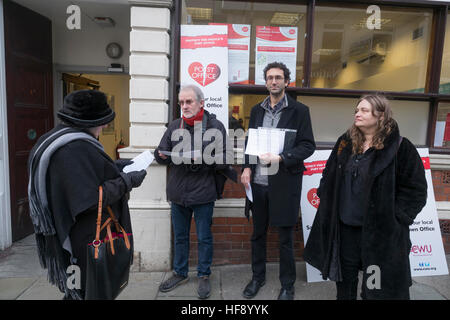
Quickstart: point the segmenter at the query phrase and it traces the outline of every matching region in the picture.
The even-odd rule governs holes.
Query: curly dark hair
[[[372,140],[373,147],[378,150],[384,148],[384,141],[387,136],[390,135],[393,130],[397,125],[396,121],[392,118],[392,110],[389,104],[389,100],[384,96],[380,94],[372,94],[368,95],[364,95],[358,100],[357,105],[363,100],[366,100],[372,107],[372,114],[378,118],[377,129]],[[361,130],[353,124],[349,129],[348,133],[352,141],[352,150],[353,154],[358,154],[363,153],[363,145],[365,138]]]
[[[290,81],[290,71],[284,63],[280,62],[273,62],[271,63],[270,63],[265,67],[263,71],[264,73],[264,80],[267,81],[266,77],[267,71],[273,68],[277,68],[283,70],[285,81]]]

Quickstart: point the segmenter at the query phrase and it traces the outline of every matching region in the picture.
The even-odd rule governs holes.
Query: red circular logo
[[[294,29],[290,29],[289,32],[289,34],[294,34],[295,32],[295,30]]]
[[[246,26],[242,28],[243,33],[244,32],[247,32],[249,30],[248,27],[247,28]]]

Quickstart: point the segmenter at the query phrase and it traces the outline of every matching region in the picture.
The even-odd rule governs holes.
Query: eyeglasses
[[[276,81],[280,81],[284,80],[284,77],[278,75],[276,76],[267,76],[266,81],[271,81],[275,80]]]
[[[181,100],[177,103],[181,106],[185,105],[184,104],[188,105],[192,105],[194,102],[194,100],[190,99],[186,100]]]

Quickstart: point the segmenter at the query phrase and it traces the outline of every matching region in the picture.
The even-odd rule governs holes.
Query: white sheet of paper
[[[248,188],[245,188],[247,198],[252,202],[253,202],[253,198],[251,186],[249,183]]]
[[[248,131],[248,137],[247,144],[245,152],[245,154],[258,156],[258,130],[253,128],[250,128]]]
[[[134,171],[139,171],[145,169],[151,164],[154,159],[154,157],[152,153],[148,150],[147,150],[132,159],[133,162],[134,163],[123,168],[123,172],[128,173]]]
[[[248,135],[248,139],[246,148],[245,152],[246,154],[258,156],[265,153],[279,154],[283,151],[285,136],[285,130],[274,128],[266,128],[260,127],[257,129],[249,128]]]

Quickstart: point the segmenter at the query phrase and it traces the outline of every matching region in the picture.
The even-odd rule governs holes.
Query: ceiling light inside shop
[[[364,18],[359,21],[359,23],[356,23],[352,25],[352,29],[363,29],[367,28],[367,19]],[[380,21],[380,23],[382,27],[391,22],[393,20],[386,18],[381,18]]]
[[[333,55],[340,52],[340,49],[326,49],[322,48],[317,50],[312,54],[317,55],[328,56]]]
[[[295,25],[301,20],[304,15],[305,14],[297,13],[285,13],[275,12],[270,22],[270,24],[275,25]]]
[[[197,20],[212,20],[213,16],[212,12],[212,8],[201,8],[193,7],[189,7],[187,8],[187,12],[191,17],[192,19]]]

